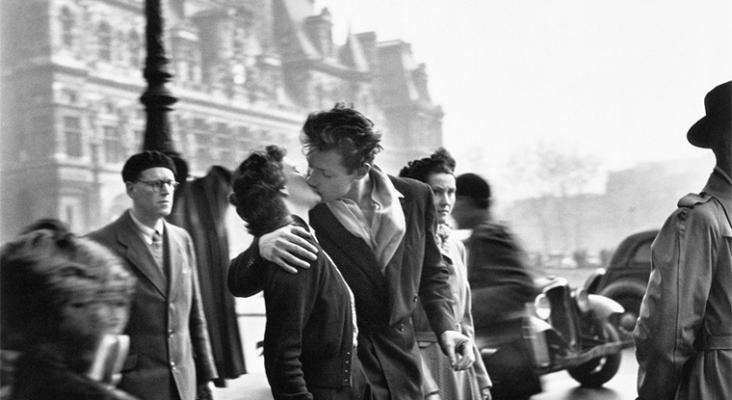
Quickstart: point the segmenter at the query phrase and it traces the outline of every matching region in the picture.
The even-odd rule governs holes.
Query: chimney
[[[331,58],[333,55],[333,44],[332,29],[333,25],[330,13],[327,8],[324,8],[320,15],[307,17],[304,23],[304,29],[311,42],[319,51],[324,58]]]

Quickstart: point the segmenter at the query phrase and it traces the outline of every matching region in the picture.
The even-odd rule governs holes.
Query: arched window
[[[99,26],[98,33],[98,41],[99,45],[98,50],[98,55],[101,60],[106,61],[111,61],[112,38],[112,34],[110,25],[106,22],[102,22]]]
[[[70,48],[73,46],[74,39],[73,32],[75,22],[74,17],[68,7],[63,7],[61,11],[60,19],[62,32],[61,34],[63,47]]]
[[[132,31],[129,36],[129,43],[130,57],[129,61],[131,66],[137,68],[141,67],[141,42],[140,35],[136,31]]]

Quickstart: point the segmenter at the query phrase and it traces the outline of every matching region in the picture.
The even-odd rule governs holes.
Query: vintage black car
[[[549,277],[537,280],[537,293],[534,303],[527,303],[526,312],[516,324],[502,324],[503,327],[490,332],[476,332],[476,343],[481,352],[490,376],[494,379],[494,389],[504,396],[514,398],[527,398],[532,393],[512,393],[511,390],[523,390],[527,383],[501,382],[508,365],[515,356],[525,354],[526,367],[536,376],[566,369],[570,375],[583,386],[598,388],[615,376],[619,368],[622,356],[621,350],[629,345],[623,341],[615,327],[624,310],[617,302],[603,296],[590,294],[583,288],[572,289],[564,278]],[[504,349],[511,349],[507,356],[500,357]],[[505,376],[508,381],[512,376]]]
[[[624,339],[628,339],[636,323],[641,302],[646,290],[651,268],[651,245],[659,230],[648,230],[633,234],[627,237],[620,243],[607,266],[596,270],[587,280],[584,286],[589,293],[603,295],[616,301],[624,307],[625,312],[618,322],[617,327]]]

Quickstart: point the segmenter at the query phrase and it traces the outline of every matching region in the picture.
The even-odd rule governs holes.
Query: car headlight
[[[574,296],[578,308],[582,313],[586,313],[590,310],[589,297],[587,290],[583,288],[579,288],[575,290]]]
[[[551,314],[551,305],[549,300],[546,295],[542,293],[538,295],[535,299],[534,306],[537,317],[544,320],[548,320]]]

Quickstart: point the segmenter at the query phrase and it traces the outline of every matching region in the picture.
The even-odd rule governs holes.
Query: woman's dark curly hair
[[[429,176],[431,175],[440,173],[453,174],[456,166],[456,161],[445,148],[440,148],[429,157],[411,161],[400,171],[399,176],[415,179],[427,183]]]
[[[349,174],[368,163],[373,164],[375,156],[382,148],[380,144],[381,134],[373,130],[374,125],[372,121],[354,109],[345,107],[344,103],[338,102],[332,110],[310,113],[304,125],[301,140],[307,154],[316,150],[322,152],[336,149],[343,158],[343,164]]]
[[[109,332],[116,322],[94,311],[95,304],[109,301],[111,296],[130,299],[134,293],[136,279],[118,256],[106,247],[87,238],[79,237],[69,231],[61,221],[47,219],[37,221],[23,231],[22,235],[0,246],[0,306],[2,319],[3,345],[12,348],[36,349],[49,346],[58,351],[64,362],[77,371],[85,371],[91,362],[90,355],[94,352],[102,335]],[[74,310],[70,315],[67,309]]]
[[[286,179],[282,170],[282,160],[286,153],[285,149],[271,144],[263,151],[254,152],[238,166],[233,176],[233,191],[229,197],[230,203],[236,207],[237,214],[247,223],[247,231],[254,236],[260,236],[282,226],[288,215],[288,211],[284,203],[282,191],[285,187]]]

